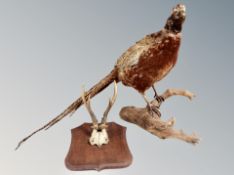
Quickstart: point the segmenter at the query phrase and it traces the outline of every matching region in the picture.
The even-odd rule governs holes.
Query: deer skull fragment
[[[108,105],[104,113],[102,118],[101,123],[98,123],[98,120],[96,116],[92,110],[91,107],[90,101],[90,97],[88,95],[87,99],[88,98],[86,101],[86,97],[85,92],[83,92],[82,97],[83,101],[88,112],[92,120],[93,126],[92,125],[93,130],[92,131],[91,136],[89,139],[89,143],[92,145],[96,145],[99,147],[100,147],[105,144],[108,144],[109,140],[107,129],[108,125],[107,124],[107,118],[108,114],[116,99],[117,95],[117,85],[115,81],[114,82],[114,92],[113,96],[109,101]]]

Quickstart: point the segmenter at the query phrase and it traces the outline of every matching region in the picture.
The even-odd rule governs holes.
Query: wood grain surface
[[[70,147],[69,151],[65,159],[65,164],[67,168],[74,171],[87,170],[95,170],[99,171],[103,169],[123,168],[129,166],[132,161],[132,156],[127,144],[126,137],[126,128],[111,121],[108,125],[107,131],[110,139],[109,143],[100,147],[90,145],[88,141],[92,131],[92,123],[85,123],[78,127],[71,130],[72,136]]]

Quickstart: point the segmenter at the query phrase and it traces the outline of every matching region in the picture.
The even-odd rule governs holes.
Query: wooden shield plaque
[[[100,147],[90,145],[89,140],[92,130],[92,123],[85,123],[78,127],[71,130],[72,136],[70,148],[65,160],[65,164],[67,168],[74,171],[85,170],[97,170],[99,171],[103,169],[123,168],[129,166],[132,161],[132,156],[128,147],[126,139],[126,128],[111,121],[108,125],[107,131],[109,138],[109,143]]]

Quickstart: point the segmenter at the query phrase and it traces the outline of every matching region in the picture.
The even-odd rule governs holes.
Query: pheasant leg
[[[158,93],[157,93],[155,88],[153,84],[152,87],[155,94],[154,97],[158,102],[160,105],[165,99],[163,97],[158,95]]]
[[[150,103],[150,102],[147,98],[145,94],[143,93],[142,95],[144,99],[147,104],[147,108],[148,108],[151,115],[152,116],[156,115],[155,114],[159,117],[161,117],[161,113],[158,107]]]

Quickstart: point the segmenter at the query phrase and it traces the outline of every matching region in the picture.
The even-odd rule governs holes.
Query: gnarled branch
[[[152,116],[147,107],[143,108],[140,108],[132,106],[126,106],[128,107],[123,107],[120,112],[120,117],[126,121],[127,121],[135,124],[146,130],[154,135],[155,135],[162,139],[171,138],[175,138],[183,140],[189,143],[195,144],[199,142],[199,138],[194,134],[190,135],[185,134],[182,130],[175,130],[173,127],[175,123],[175,119],[173,118],[169,119],[168,121],[164,121],[156,114]],[[191,100],[195,95],[192,93],[186,90],[172,89],[168,89],[161,95],[165,100],[170,97],[176,95],[184,96],[187,97]],[[160,103],[156,100],[154,100],[150,102],[159,108],[162,103],[161,101]]]

